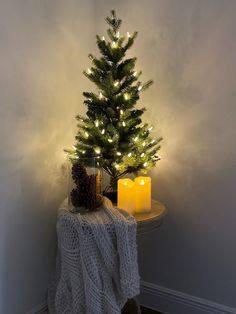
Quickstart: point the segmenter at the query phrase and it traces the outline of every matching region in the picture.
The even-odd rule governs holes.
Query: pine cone
[[[72,177],[74,181],[76,184],[77,186],[79,182],[79,181],[83,181],[87,176],[86,168],[78,162],[77,162],[73,164],[72,169]]]
[[[78,189],[73,189],[71,192],[71,201],[73,206],[76,207],[80,207],[84,206],[83,198],[81,196]]]
[[[96,176],[94,175],[90,175],[88,178],[86,183],[87,187],[85,201],[85,207],[91,210],[95,209],[96,207]]]

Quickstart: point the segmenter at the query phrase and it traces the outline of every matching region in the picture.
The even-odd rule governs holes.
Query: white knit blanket
[[[63,208],[59,209],[57,225],[58,245],[57,265],[54,278],[49,287],[49,291],[48,300],[50,313],[63,314],[120,314],[123,306],[127,300],[139,294],[140,280],[138,272],[136,236],[136,223],[134,218],[125,212],[113,207],[110,201],[106,199],[105,203],[100,211],[90,213],[83,215],[70,213],[67,209]]]

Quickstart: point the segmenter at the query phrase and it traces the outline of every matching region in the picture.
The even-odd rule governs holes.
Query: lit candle
[[[135,178],[135,212],[138,213],[147,213],[151,211],[151,178],[149,177],[144,177],[143,176]]]
[[[135,210],[135,182],[130,179],[119,179],[118,182],[118,208],[124,209],[125,210],[131,214],[134,214]]]

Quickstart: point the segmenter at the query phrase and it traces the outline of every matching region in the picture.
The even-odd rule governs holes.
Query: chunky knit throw
[[[50,313],[81,314],[120,314],[121,310],[128,298],[131,298],[139,294],[140,280],[138,272],[136,237],[136,224],[135,219],[126,212],[113,207],[110,200],[106,199],[100,211],[84,214],[74,214],[63,208],[59,209],[57,226],[58,244],[58,254],[55,275],[49,287],[49,291],[48,300]]]

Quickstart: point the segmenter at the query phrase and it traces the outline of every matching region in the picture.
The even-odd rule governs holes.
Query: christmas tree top
[[[87,112],[85,117],[79,115],[76,117],[78,121],[78,132],[76,136],[76,143],[70,153],[71,159],[77,159],[94,156],[101,156],[100,162],[102,167],[111,177],[115,181],[124,174],[129,173],[147,172],[150,168],[154,167],[156,163],[160,158],[157,153],[160,148],[159,144],[162,138],[152,139],[150,135],[152,128],[146,123],[142,123],[141,117],[146,108],[137,109],[135,107],[141,92],[145,91],[153,82],[150,80],[144,83],[139,80],[141,73],[135,70],[136,57],[124,59],[127,51],[133,44],[137,36],[137,32],[130,34],[121,35],[119,31],[122,20],[117,17],[113,9],[110,16],[106,18],[109,28],[107,32],[109,38],[108,42],[104,37],[96,36],[98,49],[102,55],[98,58],[91,54],[89,56],[92,63],[92,67],[83,74],[97,86],[97,92],[84,92],[85,99],[84,103],[87,107]]]

